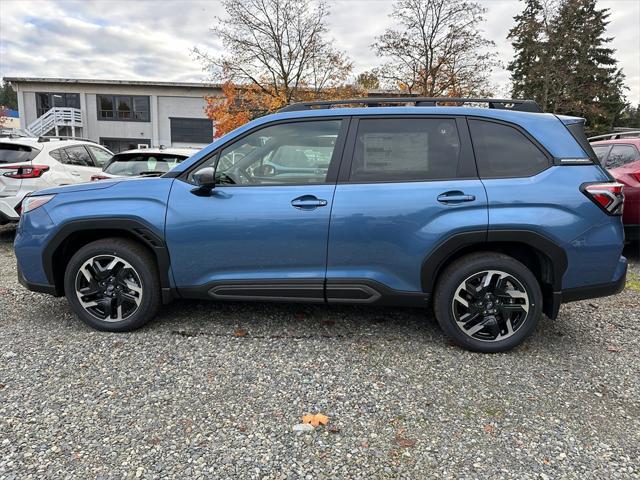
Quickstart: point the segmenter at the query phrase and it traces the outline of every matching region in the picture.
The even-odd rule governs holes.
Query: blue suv
[[[177,298],[344,303],[425,307],[432,303],[439,325],[454,342],[468,349],[485,352],[503,351],[519,344],[534,330],[543,312],[555,320],[562,302],[615,294],[624,287],[627,263],[623,256],[622,189],[600,165],[585,136],[583,119],[542,113],[532,100],[440,99],[410,97],[300,103],[258,119],[226,135],[159,178],[106,181],[42,190],[26,198],[15,242],[21,284],[32,290],[66,297],[79,318],[97,329],[118,332],[139,328],[154,317],[163,304]]]

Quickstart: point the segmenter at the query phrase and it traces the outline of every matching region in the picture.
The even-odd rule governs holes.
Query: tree
[[[513,96],[534,98],[545,111],[586,117],[588,131],[593,133],[607,131],[613,128],[625,107],[624,94],[624,77],[614,57],[614,50],[607,46],[611,39],[604,36],[609,14],[607,9],[597,10],[595,0],[562,0],[559,4],[542,2],[538,0],[526,0],[524,11],[515,17],[516,25],[508,34],[516,53],[515,57],[508,67],[511,72]]]
[[[209,98],[209,115],[214,119],[224,117],[224,110],[231,104],[247,107],[247,118],[273,111],[295,101],[341,97],[351,94],[355,90],[344,85],[352,70],[352,63],[344,52],[334,48],[326,36],[326,18],[329,13],[327,5],[324,1],[312,3],[308,0],[224,0],[222,4],[227,14],[225,18],[217,17],[213,33],[220,38],[227,54],[219,56],[213,56],[194,48],[195,55],[202,60],[217,80],[226,83],[225,100],[214,97]],[[226,127],[216,125],[216,136],[225,133]],[[230,125],[245,117],[237,117]]]
[[[359,74],[356,78],[356,85],[360,86],[365,90],[371,90],[380,89],[380,81],[378,77],[375,72],[371,71],[366,71]]]
[[[4,81],[0,87],[0,106],[4,106],[8,109],[16,110],[18,109],[17,100],[17,94],[9,84]]]
[[[388,28],[372,46],[378,56],[388,60],[375,73],[392,88],[397,88],[426,96],[465,96],[486,94],[489,87],[489,73],[497,65],[496,54],[487,50],[495,44],[484,38],[478,28],[486,10],[477,3],[463,0],[396,0],[391,16],[399,22],[400,29]]]

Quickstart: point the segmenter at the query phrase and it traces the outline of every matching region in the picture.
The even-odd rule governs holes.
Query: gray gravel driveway
[[[434,321],[419,310],[262,304],[176,302],[164,308],[160,318],[142,330],[128,334],[99,333],[88,328],[73,316],[65,300],[28,292],[17,284],[11,229],[0,227],[0,478],[102,478],[284,478],[640,478],[640,257],[635,246],[627,251],[632,260],[628,288],[619,296],[564,305],[556,322],[545,318],[529,341],[510,353],[489,355],[470,353],[448,344]],[[331,420],[308,434],[291,431],[303,414],[324,412]]]

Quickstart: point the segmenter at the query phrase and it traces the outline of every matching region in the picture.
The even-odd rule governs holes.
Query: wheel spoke
[[[453,312],[457,325],[465,334],[473,337],[478,340],[490,342],[503,339],[511,336],[519,329],[527,318],[529,311],[529,296],[520,281],[511,274],[498,270],[485,270],[472,275],[463,281],[455,292],[453,300]]]

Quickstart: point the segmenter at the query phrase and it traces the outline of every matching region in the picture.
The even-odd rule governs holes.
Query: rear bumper
[[[564,290],[561,294],[561,301],[564,303],[594,298],[604,297],[618,294],[625,288],[626,280],[626,268],[625,271],[621,278],[613,282],[602,284],[582,287],[569,289]]]
[[[24,196],[16,196],[12,197],[0,197],[0,224],[19,221],[20,217],[15,209],[21,202]]]
[[[544,312],[549,318],[554,319],[557,317],[561,304],[571,302],[594,298],[598,298],[615,295],[619,293],[625,288],[627,271],[628,266],[625,258],[621,256],[617,279],[613,281],[605,283],[565,289],[557,292],[552,292],[547,296],[545,296],[545,305]]]

